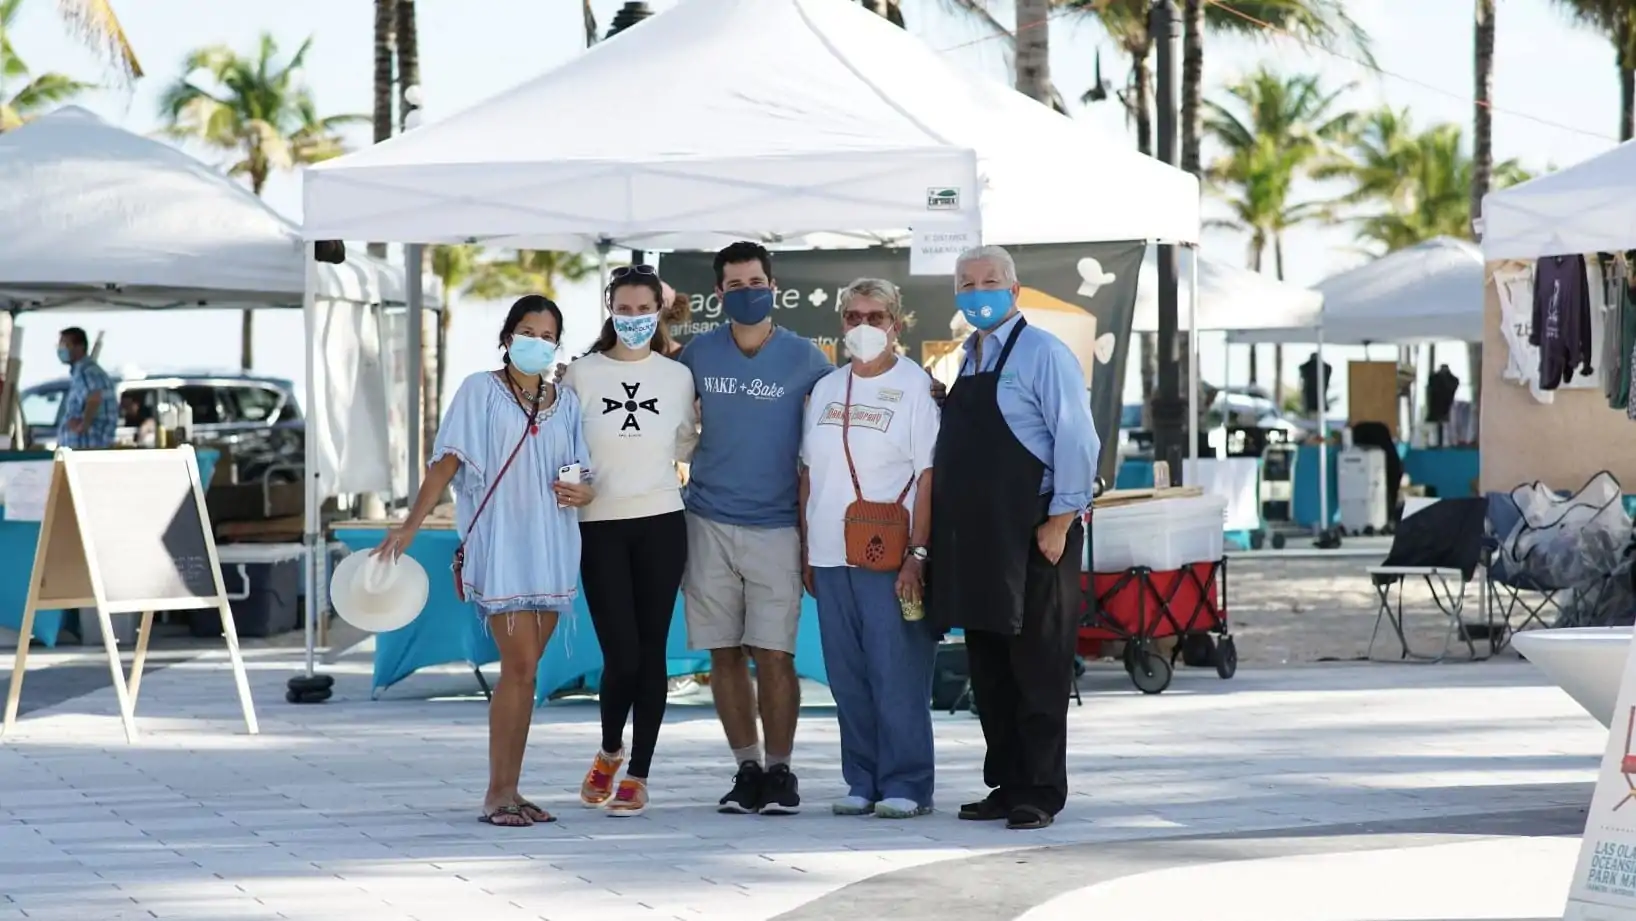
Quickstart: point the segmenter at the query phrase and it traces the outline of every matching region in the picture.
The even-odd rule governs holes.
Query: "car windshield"
[[[21,402],[21,408],[26,424],[31,427],[47,427],[56,426],[62,402],[66,394],[65,389],[52,389],[24,393]]]

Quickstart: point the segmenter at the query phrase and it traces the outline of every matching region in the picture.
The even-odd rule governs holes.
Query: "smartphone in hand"
[[[581,474],[582,468],[579,463],[573,463],[559,467],[559,482],[571,484],[579,484],[581,481]],[[559,502],[559,508],[565,508],[566,506]]]

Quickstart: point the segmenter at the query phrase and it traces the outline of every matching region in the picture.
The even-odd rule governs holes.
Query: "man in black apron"
[[[998,247],[980,247],[962,255],[957,265],[957,306],[978,331],[968,341],[959,377],[945,398],[933,469],[929,615],[939,629],[964,628],[973,693],[987,746],[983,781],[992,790],[985,799],[960,807],[960,819],[1006,821],[1009,828],[1047,828],[1066,801],[1066,722],[1079,614],[1084,532],[1081,517],[1090,502],[1099,450],[1082,371],[1074,354],[1050,333],[1029,326],[1015,305],[1020,288],[1011,256]]]

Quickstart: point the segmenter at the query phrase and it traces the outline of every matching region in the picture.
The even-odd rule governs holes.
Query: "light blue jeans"
[[[838,709],[843,777],[851,795],[873,802],[894,798],[908,799],[925,808],[934,805],[934,743],[929,702],[937,640],[924,621],[904,621],[895,590],[896,572],[875,572],[854,567],[821,567],[813,570],[823,651],[830,688]]]

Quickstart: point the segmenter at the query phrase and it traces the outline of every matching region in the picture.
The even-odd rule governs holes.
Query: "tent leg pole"
[[[1198,290],[1199,248],[1195,243],[1188,247],[1190,260],[1189,281],[1190,288],[1187,325],[1188,331],[1188,445],[1187,458],[1196,470],[1198,458],[1199,412],[1198,402],[1201,385],[1199,370]],[[1183,482],[1188,484],[1192,478],[1184,475]]]
[[[421,409],[422,349],[424,307],[422,266],[424,247],[419,244],[405,244],[404,249],[407,336],[406,361],[409,371],[407,378],[406,440],[408,457],[407,497],[411,507],[418,496],[422,473],[421,466],[423,413]]]
[[[1326,535],[1332,525],[1328,499],[1328,445],[1329,435],[1327,423],[1327,384],[1324,361],[1324,332],[1321,325],[1318,332],[1316,375],[1318,414],[1318,428],[1320,441],[1318,456],[1319,519],[1317,526],[1317,533],[1320,546],[1327,544]]]
[[[292,703],[318,703],[330,698],[333,678],[316,673],[316,632],[321,609],[320,594],[324,589],[320,556],[325,548],[321,515],[321,486],[319,479],[317,438],[309,437],[305,439],[303,472],[304,500],[302,565],[304,570],[305,601],[303,607],[304,651],[304,674],[288,680],[286,700]],[[317,394],[316,362],[320,359],[317,341],[317,298],[319,279],[314,243],[308,242],[305,247],[304,338],[306,381],[305,386],[308,405],[309,421],[318,414],[332,411]]]

